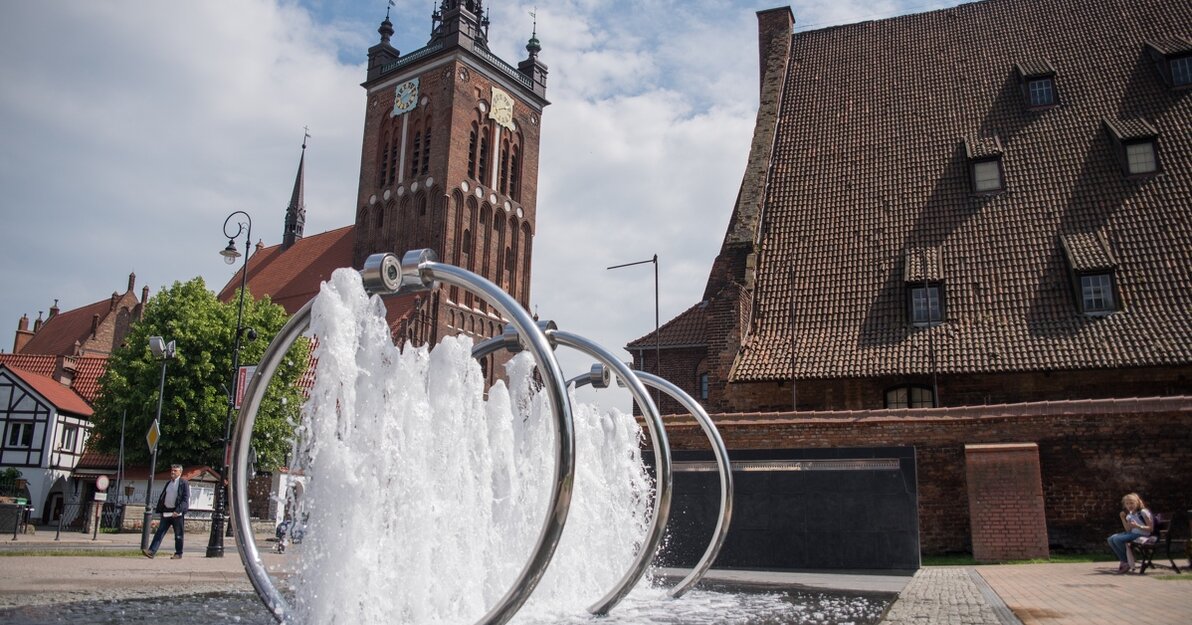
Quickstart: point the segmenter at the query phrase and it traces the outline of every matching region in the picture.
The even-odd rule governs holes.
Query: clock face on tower
[[[413,110],[416,106],[418,101],[419,87],[419,78],[414,78],[398,85],[395,90],[393,111],[391,116],[398,116]]]

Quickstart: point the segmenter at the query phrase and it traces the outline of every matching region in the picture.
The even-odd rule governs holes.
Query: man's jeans
[[[149,549],[150,553],[156,553],[166,532],[170,527],[174,527],[174,542],[176,555],[181,555],[183,551],[184,523],[184,516],[174,516],[170,517],[163,517],[159,526],[155,533]]]

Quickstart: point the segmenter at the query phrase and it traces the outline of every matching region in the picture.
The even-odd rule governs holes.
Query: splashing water
[[[471,357],[472,339],[448,336],[433,351],[393,345],[380,299],[366,296],[356,271],[339,270],[314,302],[311,329],[319,338],[317,375],[296,442],[296,466],[307,478],[302,506],[306,519],[306,536],[291,579],[296,617],[305,623],[464,623],[476,621],[507,591],[531,552],[546,513],[553,478],[554,432],[545,396],[532,390],[533,359],[522,353],[507,364],[508,385],[498,381],[485,394],[480,366]],[[514,622],[578,615],[615,585],[629,567],[648,530],[652,486],[638,453],[642,432],[633,417],[616,411],[609,413],[573,401],[576,436],[576,481],[568,521],[550,568]]]

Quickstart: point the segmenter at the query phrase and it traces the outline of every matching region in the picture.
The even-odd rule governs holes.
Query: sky
[[[0,289],[0,351],[10,351],[20,315],[35,319],[55,302],[66,311],[125,292],[130,271],[153,292],[199,275],[215,290],[235,273],[217,253],[228,243],[221,230],[225,217],[240,209],[252,216],[252,238],[270,246],[279,243],[305,131],[309,127],[306,167],[307,236],[353,223],[362,136],[366,50],[376,43],[387,0],[213,0],[201,2],[113,0],[0,3]],[[628,358],[622,346],[654,328],[654,273],[650,264],[608,271],[614,265],[659,257],[658,305],[663,323],[699,302],[740,185],[753,129],[759,91],[756,11],[784,6],[771,0],[565,0],[543,3],[490,0],[490,49],[512,65],[523,59],[536,16],[541,61],[549,67],[542,137],[531,293],[533,311]],[[959,5],[954,0],[821,0],[791,2],[798,31]],[[390,13],[396,31],[392,43],[404,54],[426,45],[435,0],[398,0]],[[629,407],[625,391],[584,392],[580,400]],[[592,359],[572,353],[560,359],[568,377],[586,370]]]

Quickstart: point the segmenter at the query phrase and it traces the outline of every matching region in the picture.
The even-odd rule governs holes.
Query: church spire
[[[487,48],[488,32],[490,19],[483,6],[483,0],[440,0],[440,6],[432,13],[432,32],[430,43],[441,42],[448,44],[463,44],[466,40],[482,48]]]
[[[307,145],[306,140],[312,136],[304,126],[304,139],[302,145],[302,150],[291,199],[286,212],[281,250],[285,251],[303,237],[305,217],[304,186],[304,162]]]

